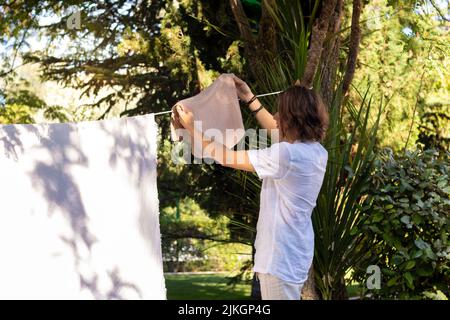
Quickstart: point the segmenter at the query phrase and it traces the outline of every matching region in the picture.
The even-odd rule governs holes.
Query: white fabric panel
[[[110,120],[74,123],[27,125],[0,125],[0,299],[167,299],[163,274],[159,224],[159,207],[156,177],[157,127],[152,114],[143,116]]]

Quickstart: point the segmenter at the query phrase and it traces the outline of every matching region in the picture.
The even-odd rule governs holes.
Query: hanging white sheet
[[[143,116],[101,121],[58,124],[20,125],[0,125],[0,299],[167,299],[163,274],[159,222],[159,207],[156,178],[157,127],[152,114]]]

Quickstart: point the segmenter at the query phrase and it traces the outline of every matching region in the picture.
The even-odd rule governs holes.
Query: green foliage
[[[0,108],[0,124],[13,124],[17,123],[28,124],[34,123],[33,112],[26,106],[18,104],[8,104]]]
[[[420,132],[418,127],[422,115],[427,113],[433,105],[439,104],[443,106],[443,110],[448,110],[450,103],[450,47],[449,22],[439,19],[439,14],[428,1],[401,1],[371,0],[365,6],[361,19],[361,25],[363,34],[358,58],[359,62],[353,85],[362,91],[369,87],[373,89],[373,98],[376,105],[383,99],[390,98],[391,102],[384,115],[380,130],[379,145],[391,147],[394,151],[403,150],[407,141],[407,148],[413,149]],[[429,127],[428,135],[442,132],[441,127]],[[356,95],[350,95],[355,104],[360,98]],[[410,129],[412,137],[408,140]]]
[[[273,76],[269,71],[265,85],[273,86],[275,82],[279,81],[282,74],[288,79],[288,83],[285,83],[283,88],[293,84],[294,80],[301,78],[305,70],[309,40],[313,24],[320,1],[309,1],[308,3],[300,1],[278,0],[273,7],[268,6],[269,11],[275,20],[280,31],[280,41],[281,49],[274,61],[267,61],[268,64],[274,63],[271,71],[276,72]],[[259,79],[260,83],[265,80]]]
[[[438,290],[433,290],[435,291],[425,291],[423,294],[424,298],[430,299],[433,300],[448,300],[448,298],[442,291]]]
[[[44,118],[41,120],[46,122],[51,121],[66,122],[70,120],[70,113],[60,106],[52,105],[46,105],[45,102],[25,86],[21,89],[14,91],[6,92],[5,106],[0,106],[0,124],[31,124],[36,123],[38,118]]]
[[[363,250],[370,253],[371,259],[359,268],[356,273],[357,278],[363,279],[366,265],[377,264],[382,269],[382,282],[381,289],[374,292],[376,297],[402,299],[419,299],[424,295],[429,298],[450,295],[450,163],[449,152],[444,159],[439,159],[436,151],[432,150],[407,152],[403,155],[394,156],[391,150],[386,149],[376,161],[376,169],[371,176],[371,185],[369,195],[365,202],[364,224],[362,229],[367,238],[367,246]],[[432,296],[433,291],[438,296]]]
[[[329,161],[323,185],[317,201],[317,205],[312,216],[315,233],[315,249],[314,264],[316,285],[323,299],[331,299],[341,294],[346,295],[344,277],[346,273],[362,256],[359,250],[363,238],[358,229],[362,203],[369,184],[368,178],[370,174],[375,153],[375,146],[381,113],[382,102],[378,102],[379,109],[372,113],[376,115],[375,121],[371,121],[372,100],[365,95],[359,96],[355,104],[342,96],[338,78],[336,83],[332,83],[332,102],[329,107],[330,125],[324,145],[329,152]],[[286,1],[279,1],[280,5],[270,11],[275,18],[279,27],[282,46],[281,53],[266,65],[266,77],[258,80],[258,86],[268,91],[281,90],[292,85],[294,80],[301,77],[305,68],[308,45],[313,20],[303,14],[299,3],[295,3],[301,9],[291,11],[292,5]],[[315,1],[310,5],[313,18],[319,2]],[[316,76],[315,87],[318,91],[321,84],[320,76]],[[246,175],[246,181],[252,181],[251,175]],[[275,106],[274,99],[269,100],[271,105]]]
[[[301,78],[305,70],[309,40],[312,29],[312,25],[321,1],[311,1],[307,2],[282,0],[277,0],[273,7],[268,3],[267,8],[270,14],[273,18],[279,31],[277,35],[279,48],[277,52],[273,52],[271,57],[267,61],[263,61],[266,66],[263,68],[264,76],[256,80],[256,85],[261,91],[266,92],[283,90],[292,85],[294,81]],[[268,97],[262,100],[267,101],[269,108],[274,107],[275,97]]]
[[[60,106],[47,106],[44,110],[43,116],[47,119],[49,119],[57,121],[61,123],[63,122],[67,122],[70,120],[70,116],[67,111],[67,110]]]
[[[38,97],[34,93],[29,90],[29,84],[26,82],[22,82],[15,85],[15,90],[3,92],[5,103],[4,107],[0,107],[0,124],[14,124],[18,123],[27,124],[35,123],[35,117],[39,109],[45,108],[45,103]]]
[[[330,110],[330,123],[329,132],[324,144],[329,154],[329,160],[321,191],[312,217],[315,233],[315,247],[314,266],[316,274],[316,285],[324,299],[331,299],[340,294],[345,290],[344,278],[348,270],[362,259],[365,253],[360,251],[364,236],[360,230],[362,205],[369,188],[369,179],[376,154],[375,146],[382,109],[379,105],[377,121],[371,126],[369,119],[372,104],[371,99],[367,100],[367,93],[362,99],[362,104],[357,107],[348,102],[342,102],[339,89]],[[343,122],[343,111],[340,111],[342,103],[352,120],[353,129],[349,132]]]
[[[45,102],[41,99],[35,94],[29,90],[29,84],[25,82],[24,88],[17,90],[7,92],[7,97],[6,102],[9,104],[13,104],[26,106],[32,109],[37,110],[42,108],[45,106]]]
[[[450,150],[450,110],[449,106],[446,106],[439,103],[430,105],[420,112],[419,133],[417,143],[421,144],[424,149],[435,149],[444,154],[448,150]]]
[[[165,275],[168,300],[227,300],[229,299],[234,300],[249,299],[250,293],[250,286],[245,283],[238,284],[232,288],[228,284],[227,274],[189,274]]]
[[[161,228],[164,266],[166,271],[209,271],[213,270],[220,271],[238,271],[243,263],[251,257],[251,248],[247,245],[236,243],[230,239],[230,233],[227,228],[229,221],[228,217],[223,216],[213,219],[206,214],[194,200],[188,198],[184,199],[179,199],[178,205],[170,207],[168,206],[161,210],[160,222]]]
[[[112,92],[87,106],[92,109],[102,107],[107,113],[122,101],[125,108],[120,115],[128,116],[169,109],[176,101],[194,94],[209,84],[217,74],[225,72],[245,73],[247,69],[241,41],[227,1],[137,1],[132,7],[128,1],[105,2],[91,1],[47,1],[44,7],[40,1],[5,1],[0,4],[0,41],[12,43],[13,51],[1,52],[0,73],[8,82],[14,74],[16,57],[23,56],[26,62],[37,62],[42,68],[43,80],[55,80],[64,86],[83,90],[83,95],[97,95],[103,88]],[[395,1],[373,0],[366,4],[363,17],[363,36],[354,86],[367,93],[369,86],[374,94],[372,100],[352,89],[348,101],[339,95],[339,75],[346,71],[339,70],[336,82],[332,86],[331,125],[326,143],[330,158],[327,174],[313,217],[317,237],[315,262],[318,285],[323,297],[330,298],[342,287],[345,271],[365,257],[363,249],[368,238],[362,238],[361,220],[362,204],[368,190],[371,162],[374,156],[379,112],[369,112],[371,104],[377,106],[393,96],[391,107],[384,113],[378,143],[392,146],[396,151],[403,147],[412,126],[410,145],[417,141],[425,145],[446,148],[448,118],[436,118],[430,113],[441,114],[441,110],[431,110],[433,105],[441,105],[448,112],[449,80],[448,24],[436,18],[436,12],[420,12],[416,4],[424,1]],[[174,166],[170,159],[171,144],[168,140],[168,117],[157,118],[163,139],[161,144],[158,171],[161,211],[161,226],[167,259],[184,263],[184,257],[192,257],[184,269],[233,268],[236,260],[223,258],[232,252],[241,251],[234,247],[228,248],[228,242],[251,244],[253,240],[259,203],[260,180],[254,175],[208,165]],[[260,61],[267,71],[263,76],[250,83],[258,93],[285,89],[303,74],[312,23],[321,1],[298,1],[278,0],[271,12],[277,21],[279,46],[270,61]],[[64,122],[70,117],[57,106],[49,107],[23,92],[16,97],[1,88],[0,92],[8,99],[5,108],[0,107],[0,123],[32,123],[40,111],[45,117]],[[71,5],[82,11],[82,30],[68,30],[65,24],[67,16],[73,12]],[[49,44],[42,52],[26,46],[29,36],[35,32]],[[246,7],[254,32],[259,27],[256,20],[261,8],[249,0]],[[44,28],[37,26],[40,15],[59,16],[62,20]],[[341,59],[346,50],[349,18],[348,11],[341,32]],[[429,286],[423,294],[426,298],[438,298],[449,291]],[[408,273],[400,280],[418,286],[412,262],[408,262]],[[262,98],[264,104],[274,112],[276,97]],[[404,227],[415,224],[412,214],[409,219],[400,217],[400,225]],[[245,125],[254,125],[256,121],[244,110]],[[225,245],[208,249],[212,237]],[[436,253],[430,236],[421,238]],[[205,255],[222,257],[215,261],[205,259]],[[59,50],[59,43],[69,43],[64,51]],[[316,76],[315,87],[320,89],[321,79]],[[384,211],[374,219],[383,222]],[[405,229],[403,237],[410,235],[411,229]]]

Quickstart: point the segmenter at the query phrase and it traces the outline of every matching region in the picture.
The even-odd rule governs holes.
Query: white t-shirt
[[[305,143],[298,141],[294,143],[282,142],[273,144],[269,148],[257,150],[248,150],[248,156],[259,178],[263,180],[260,201],[260,210],[257,225],[257,231],[255,243],[255,259],[254,272],[268,273],[278,277],[283,280],[294,283],[303,283],[307,278],[314,254],[314,235],[311,218],[311,214],[316,202],[324,177],[328,156],[326,149],[318,142]]]

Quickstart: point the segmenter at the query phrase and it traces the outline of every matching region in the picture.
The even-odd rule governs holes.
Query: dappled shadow
[[[22,153],[24,150],[22,142],[20,138],[21,133],[18,128],[22,128],[23,131],[36,133],[34,134],[39,135],[38,131],[36,127],[32,125],[23,125],[19,126],[13,125],[1,125],[2,130],[3,134],[0,138],[0,142],[3,146],[4,154],[5,157],[10,158],[17,160],[18,158],[18,152]]]
[[[139,289],[136,285],[128,282],[123,281],[120,276],[117,268],[114,268],[113,271],[108,272],[108,274],[113,285],[111,289],[107,294],[107,299],[112,299],[117,300],[122,298],[121,292],[125,291],[123,290],[128,290],[133,292],[137,294],[137,298],[141,299],[143,298],[142,294]]]
[[[149,140],[149,125],[145,121],[145,117],[132,117],[125,119],[125,127],[112,126],[108,126],[106,122],[99,122],[100,128],[110,136],[114,138],[114,150],[109,158],[109,164],[113,167],[117,166],[119,158],[126,164],[130,178],[135,186],[140,190],[141,195],[139,198],[142,202],[139,207],[142,209],[139,219],[140,230],[142,235],[149,242],[154,239],[153,232],[157,226],[159,230],[159,219],[153,219],[158,224],[149,224],[150,220],[148,217],[149,213],[145,208],[151,208],[150,212],[159,213],[159,204],[157,194],[151,190],[152,186],[148,185],[142,185],[142,181],[156,180],[156,176],[147,176],[156,174],[157,161],[156,160],[156,141]],[[128,125],[129,121],[133,121],[132,125]]]
[[[76,258],[75,261],[79,276],[80,286],[81,289],[87,289],[91,294],[93,298],[98,300],[102,299],[115,300],[120,300],[125,299],[124,292],[126,289],[128,292],[132,291],[133,296],[137,299],[142,299],[143,296],[137,285],[123,280],[117,267],[113,267],[112,270],[107,270],[107,275],[111,284],[111,288],[106,292],[102,292],[100,284],[99,275],[95,273],[83,272],[81,264],[82,260],[78,253],[76,244],[73,240],[62,238],[65,243],[71,247],[73,254]],[[130,297],[129,292],[126,297]]]
[[[87,226],[87,216],[79,190],[70,172],[69,167],[74,164],[81,166],[88,166],[88,160],[79,147],[79,143],[76,126],[73,124],[55,124],[46,126],[47,135],[40,135],[40,148],[45,150],[52,157],[46,161],[36,161],[34,171],[30,173],[37,189],[44,195],[49,205],[49,213],[53,213],[58,209],[65,214],[71,225],[75,240],[81,239],[86,246],[90,249],[95,240],[94,236],[89,233]]]
[[[5,157],[17,161],[21,154],[27,153],[32,154],[34,164],[28,174],[33,184],[33,189],[44,198],[48,206],[48,215],[62,214],[69,223],[71,234],[64,234],[59,237],[70,249],[79,277],[81,288],[89,290],[95,299],[123,299],[122,291],[132,291],[135,298],[142,298],[143,294],[139,289],[139,284],[130,283],[122,279],[118,268],[110,265],[111,270],[106,270],[111,288],[106,292],[100,289],[98,284],[99,274],[86,275],[81,266],[92,254],[92,247],[97,240],[89,229],[89,216],[80,190],[72,171],[74,167],[89,167],[91,154],[85,154],[80,145],[80,137],[79,132],[83,127],[73,123],[66,124],[20,125],[0,126],[0,147],[4,152]],[[149,158],[152,154],[148,139],[148,128],[143,118],[135,119],[130,118],[95,122],[85,122],[81,124],[89,127],[93,125],[113,140],[109,155],[109,165],[113,168],[120,163],[126,165],[132,185],[141,193],[139,207],[141,211],[138,219],[139,229],[153,255],[161,254],[157,251],[155,253],[152,244],[155,239],[154,232],[159,229],[159,219],[149,219],[149,215],[160,211],[158,207],[152,207],[151,213],[146,209],[158,202],[150,196],[157,193],[150,189],[155,186],[141,185],[142,181],[150,181],[145,178],[156,173],[156,158]],[[132,126],[128,126],[128,121],[134,121]],[[95,172],[92,172],[92,179],[95,179]],[[106,189],[98,192],[107,192]],[[98,212],[93,214],[102,214]]]

